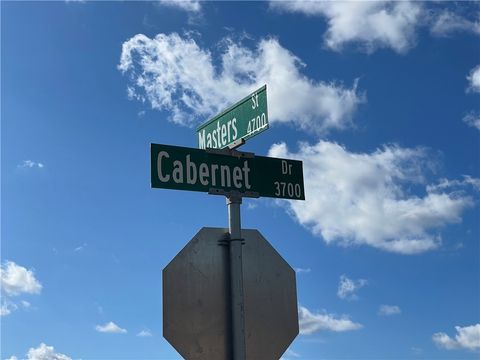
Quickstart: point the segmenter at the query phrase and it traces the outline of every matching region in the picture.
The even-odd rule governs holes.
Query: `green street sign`
[[[268,119],[266,85],[259,89],[232,106],[228,108],[202,125],[197,129],[198,141],[198,147],[201,149],[211,148],[216,149],[222,149],[228,147],[233,144],[239,143],[241,139],[245,140],[269,128]]]
[[[215,193],[219,191],[227,192],[236,191],[243,194],[255,193],[259,196],[297,200],[305,200],[302,162],[297,160],[283,159],[258,156],[244,156],[248,153],[240,153],[236,156],[212,153],[207,150],[156,144],[151,144],[151,187],[156,188],[161,188]]]

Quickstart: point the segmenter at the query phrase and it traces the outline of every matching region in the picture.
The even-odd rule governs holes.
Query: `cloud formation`
[[[438,36],[448,36],[454,33],[461,32],[468,32],[480,35],[480,20],[470,20],[456,13],[449,10],[444,10],[436,13],[432,18],[431,28],[430,29],[432,34]]]
[[[12,311],[13,310],[14,310],[18,307],[15,305],[5,301],[2,301],[1,305],[0,306],[0,316],[5,316],[9,315]]]
[[[442,242],[437,230],[448,224],[460,222],[462,212],[473,205],[473,198],[466,193],[464,188],[471,185],[466,180],[436,184],[426,184],[426,170],[435,166],[428,158],[428,150],[420,148],[404,148],[393,145],[387,146],[372,153],[355,153],[336,143],[325,141],[321,141],[313,145],[302,143],[297,153],[290,152],[285,143],[274,144],[270,149],[268,156],[303,160],[306,201],[300,202],[283,202],[289,211],[298,222],[309,229],[315,235],[321,236],[328,244],[336,243],[344,246],[359,245],[368,245],[379,249],[402,254],[414,254],[436,249]],[[424,191],[423,195],[414,194],[409,189],[416,186]]]
[[[123,333],[121,334],[127,333],[127,330],[120,327],[116,324],[114,322],[110,321],[104,325],[98,325],[94,328],[97,332],[108,333]]]
[[[379,308],[378,314],[383,316],[387,316],[399,314],[401,313],[401,310],[399,306],[393,305],[381,305]]]
[[[422,5],[416,2],[402,1],[292,1],[270,1],[270,7],[277,10],[294,13],[301,13],[308,16],[319,16],[325,18],[327,23],[327,29],[323,37],[325,45],[332,50],[340,51],[348,44],[355,43],[360,45],[365,52],[370,53],[379,48],[390,48],[399,53],[406,53],[415,43],[415,33],[422,11]]]
[[[0,268],[0,280],[1,288],[8,296],[16,296],[22,294],[22,293],[37,294],[41,292],[42,286],[39,281],[35,278],[33,270],[28,270],[24,267],[18,265],[12,261],[6,261]]]
[[[17,167],[22,169],[35,168],[44,168],[44,164],[43,163],[37,162],[30,160],[23,160],[23,162],[17,165]]]
[[[311,271],[311,269],[309,268],[296,268],[294,269],[297,274],[308,273],[312,272]]]
[[[153,39],[141,34],[136,35],[123,44],[119,68],[130,80],[128,91],[129,98],[150,103],[152,108],[171,112],[170,120],[178,124],[194,126],[200,123],[241,99],[264,84],[267,84],[269,107],[269,120],[273,123],[290,123],[300,128],[320,134],[332,129],[343,129],[351,125],[352,116],[360,104],[365,101],[364,95],[358,91],[356,82],[350,87],[346,87],[339,83],[328,83],[311,79],[301,73],[301,69],[306,66],[301,60],[273,38],[258,40],[256,48],[251,49],[230,39],[223,39],[221,53],[213,55],[208,49],[202,49],[192,37],[173,34],[159,34]],[[220,59],[218,63],[213,61],[214,57]]]
[[[355,293],[357,290],[363,287],[368,284],[368,281],[364,279],[354,280],[350,279],[345,275],[341,275],[337,291],[337,296],[342,299],[354,300],[359,298]]]
[[[467,79],[469,82],[469,86],[467,90],[468,91],[473,92],[480,93],[480,65],[478,65],[472,69],[467,77]]]
[[[455,326],[456,331],[455,338],[451,337],[445,333],[441,332],[436,333],[432,336],[432,340],[436,343],[437,346],[450,350],[455,349],[461,349],[476,350],[480,349],[480,324],[477,324],[465,327]]]
[[[18,303],[16,303],[10,300],[11,299],[5,296],[2,300],[0,307],[0,316],[5,316],[9,315],[12,311],[14,311],[20,308],[26,309],[30,309],[31,305],[28,301],[22,300]]]
[[[468,126],[476,128],[478,130],[480,130],[480,114],[476,113],[472,111],[473,112],[469,112],[463,119],[463,120]]]
[[[160,4],[164,6],[175,8],[186,11],[186,12],[195,13],[199,13],[201,10],[201,5],[200,1],[196,0],[160,0],[159,3]]]
[[[142,337],[151,337],[152,335],[152,333],[147,329],[145,329],[141,331],[135,336]]]
[[[56,353],[53,346],[48,346],[44,343],[42,343],[36,348],[30,348],[27,354],[27,360],[73,360],[69,356],[60,353]]]
[[[327,331],[339,332],[350,331],[359,329],[363,327],[361,324],[351,321],[348,316],[344,315],[339,318],[332,314],[324,313],[313,313],[303,306],[299,306],[299,320],[300,334],[307,335],[320,331],[329,330]]]

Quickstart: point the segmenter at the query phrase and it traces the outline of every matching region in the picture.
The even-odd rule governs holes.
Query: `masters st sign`
[[[245,140],[267,129],[269,125],[268,122],[266,84],[259,89],[205,123],[197,129],[198,141],[198,147],[201,149],[211,148],[216,149],[222,149],[237,144],[241,144],[241,139]]]

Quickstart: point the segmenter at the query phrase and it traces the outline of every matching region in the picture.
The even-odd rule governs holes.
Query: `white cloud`
[[[430,29],[433,35],[440,36],[447,36],[453,33],[460,32],[469,32],[480,35],[480,20],[471,21],[462,16],[454,12],[447,10],[443,10],[443,11],[435,13],[433,17],[431,27]]]
[[[325,45],[336,52],[342,50],[347,43],[359,43],[369,54],[379,48],[390,48],[399,53],[405,53],[415,44],[415,31],[422,14],[422,5],[416,2],[402,1],[271,1],[270,6],[275,9],[288,12],[302,13],[309,16],[321,16],[327,19],[327,30],[324,36]]]
[[[14,311],[20,308],[27,309],[31,308],[31,304],[28,301],[22,300],[18,303],[11,301],[8,297],[4,297],[2,300],[0,307],[0,316],[6,316],[10,314]]]
[[[18,168],[24,168],[22,169],[33,168],[44,168],[44,164],[39,162],[37,162],[30,160],[23,160],[23,162],[22,163],[17,165]]]
[[[203,16],[202,7],[201,1],[197,0],[161,0],[153,4],[157,4],[161,6],[164,6],[180,10],[186,12],[188,15],[188,25],[197,25],[206,24]]]
[[[110,321],[104,325],[98,325],[95,327],[96,331],[106,333],[127,333],[127,330],[120,327],[116,324],[114,322]]]
[[[84,243],[83,244],[75,248],[74,249],[75,252],[78,252],[83,250],[87,245],[88,244]]]
[[[436,184],[428,185],[426,190],[429,192],[438,192],[451,190],[452,191],[460,191],[466,187],[469,186],[475,190],[480,191],[480,178],[474,178],[470,176],[463,176],[463,179],[459,180],[455,180],[441,179]]]
[[[60,353],[56,353],[53,346],[48,346],[42,342],[37,348],[30,348],[27,354],[27,360],[70,360],[72,359],[68,356]]]
[[[258,206],[259,205],[255,202],[246,202],[247,208],[247,210],[253,210],[257,208]],[[245,199],[244,202],[245,204]]]
[[[354,293],[358,290],[368,284],[368,281],[364,279],[354,280],[350,279],[345,275],[341,275],[338,287],[337,294],[341,299],[346,299],[353,300],[359,297]]]
[[[4,359],[7,360],[17,360],[19,359],[15,356],[11,356],[10,358]]]
[[[269,156],[303,160],[306,201],[298,201],[282,202],[297,221],[311,230],[313,234],[320,236],[329,244],[338,243],[345,246],[356,245],[368,245],[395,253],[408,254],[419,253],[437,248],[441,242],[440,236],[434,232],[447,224],[460,222],[462,212],[473,205],[473,199],[460,189],[443,188],[427,184],[424,195],[411,194],[410,187],[422,187],[425,183],[425,170],[435,165],[427,159],[428,151],[420,148],[411,149],[390,145],[371,153],[354,153],[335,143],[325,141],[321,141],[314,145],[303,143],[297,153],[290,153],[284,143],[276,144],[270,148]]]
[[[379,308],[378,314],[380,315],[387,316],[399,314],[401,313],[401,310],[399,306],[393,305],[381,305]]]
[[[480,65],[478,65],[472,69],[467,77],[467,78],[469,82],[469,86],[468,91],[480,93]]]
[[[12,261],[8,261],[0,267],[0,280],[1,288],[8,296],[15,296],[24,293],[37,294],[41,292],[42,286],[38,280],[36,279],[32,270],[28,270],[24,267],[18,265]]]
[[[135,336],[142,337],[151,337],[152,335],[152,334],[149,329],[145,329],[141,331]]]
[[[340,332],[355,330],[362,328],[363,326],[350,320],[345,314],[339,318],[332,314],[324,313],[313,313],[303,306],[299,306],[299,318],[300,334],[307,335],[320,331],[327,330],[329,331]]]
[[[356,83],[349,88],[337,83],[316,81],[303,75],[300,70],[305,64],[276,40],[271,38],[258,40],[256,49],[251,49],[226,38],[222,42],[222,53],[218,55],[219,63],[213,61],[214,57],[209,50],[200,48],[192,37],[187,36],[183,38],[175,33],[169,34],[158,34],[153,40],[142,34],[136,35],[123,44],[119,68],[123,73],[128,74],[131,82],[128,88],[129,97],[144,102],[149,102],[152,108],[171,112],[170,120],[176,123],[186,125],[194,125],[204,121],[266,83],[268,87],[269,119],[271,123],[291,123],[298,127],[317,133],[322,133],[330,129],[342,129],[351,125],[351,119],[359,104],[365,101],[364,95],[358,92]]]
[[[312,272],[311,271],[311,269],[309,268],[296,268],[294,269],[297,274],[308,273]]]
[[[201,2],[198,0],[160,0],[159,3],[161,5],[180,9],[188,12],[197,13],[201,11]]]
[[[473,127],[479,130],[480,130],[480,114],[473,112],[469,112],[463,119],[463,120],[468,126]]]
[[[13,311],[17,309],[17,305],[7,300],[3,300],[0,306],[0,316],[6,316],[10,314]]]
[[[475,325],[467,326],[465,327],[455,326],[457,333],[453,339],[445,333],[442,332],[436,333],[432,336],[433,341],[440,347],[451,350],[452,349],[461,349],[476,350],[480,349],[480,323]]]

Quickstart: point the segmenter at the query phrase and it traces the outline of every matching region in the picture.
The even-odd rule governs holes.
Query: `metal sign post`
[[[246,360],[245,337],[244,297],[243,284],[242,253],[241,223],[240,212],[240,206],[242,202],[242,198],[240,194],[228,196],[226,200],[228,208],[229,225],[230,241],[229,239],[230,269],[231,312],[232,333],[231,331],[232,343],[233,360]]]

